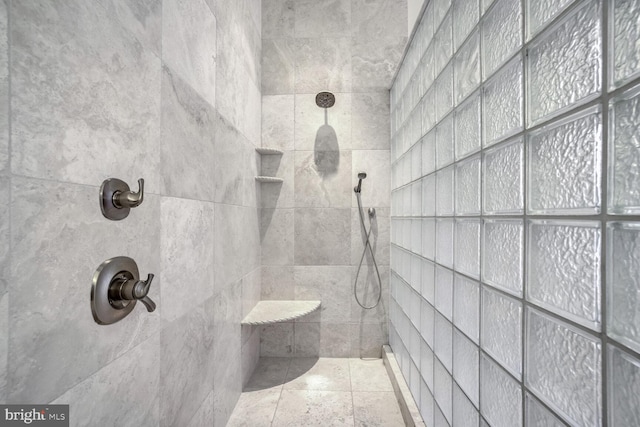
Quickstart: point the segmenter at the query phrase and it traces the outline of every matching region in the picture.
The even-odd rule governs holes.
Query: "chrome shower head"
[[[366,178],[367,174],[365,172],[361,172],[357,174],[359,179],[358,184],[355,188],[354,186],[354,192],[359,194],[361,192],[361,188],[362,180]]]

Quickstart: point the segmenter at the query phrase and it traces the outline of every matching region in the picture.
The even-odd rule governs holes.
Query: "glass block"
[[[480,210],[481,157],[478,155],[456,164],[455,169],[456,174],[455,181],[456,185],[455,198],[455,211],[456,215],[480,215]]]
[[[522,213],[524,201],[523,179],[524,169],[524,149],[522,137],[516,139],[484,152],[483,167],[483,213],[488,214],[507,214],[512,213],[517,214]]]
[[[491,145],[516,133],[523,128],[523,108],[522,57],[518,55],[487,83],[484,90],[483,140],[485,146]]]
[[[484,15],[485,13],[494,2],[496,0],[481,0],[481,15]]]
[[[411,374],[409,384],[411,394],[414,400],[414,401],[420,402],[420,387],[422,380],[419,370],[418,366],[417,366],[412,359],[411,368]]]
[[[607,362],[609,393],[608,399],[609,417],[609,425],[613,427],[620,426],[636,426],[640,425],[640,386],[640,360],[622,351],[616,347],[609,345],[608,350],[609,357]]]
[[[522,392],[520,384],[483,354],[481,356],[481,370],[480,382],[481,392],[481,412],[485,419],[494,427],[511,427],[522,426]]]
[[[454,360],[454,377],[457,383],[462,389],[477,408],[479,407],[479,348],[458,331],[454,329],[454,350],[453,354]]]
[[[452,390],[453,382],[451,376],[440,362],[436,360],[434,368],[434,389],[435,399],[443,414],[449,423],[451,423],[452,417]]]
[[[436,149],[435,132],[436,131],[432,130],[425,135],[422,139],[422,172],[424,175],[428,175],[436,170]]]
[[[481,99],[479,91],[473,95],[458,108],[455,114],[455,156],[457,160],[461,159],[468,155],[480,150],[481,146],[481,133],[480,129],[481,119]]]
[[[640,223],[629,223],[616,222],[607,224],[607,334],[617,340],[635,350],[640,351],[640,282]]]
[[[433,348],[435,344],[434,332],[435,316],[435,310],[430,304],[423,300],[421,303],[421,308],[420,333],[423,338],[428,345]]]
[[[454,148],[453,125],[453,114],[450,114],[438,124],[435,130],[436,132],[436,164],[438,170],[445,166],[452,163],[454,160]]]
[[[455,78],[454,87],[455,85],[455,101],[456,105],[466,98],[469,94],[479,86],[481,80],[480,73],[480,39],[479,32],[475,31],[470,37],[468,41],[464,44],[456,55],[454,62]],[[465,3],[472,3],[466,0]]]
[[[422,147],[422,143],[417,143],[410,149],[411,165],[411,181],[418,179],[422,176],[422,153],[421,151]]]
[[[436,247],[436,261],[440,264],[453,269],[453,246],[454,224],[453,220],[449,219],[443,219],[441,220],[437,220],[436,225],[437,240]]]
[[[430,260],[435,260],[435,244],[436,240],[435,229],[435,219],[431,218],[422,218],[422,248],[421,252],[422,256]]]
[[[527,138],[528,174],[527,186],[528,202],[527,211],[531,214],[595,214],[600,213],[602,137],[602,116],[599,105],[530,133]]]
[[[601,42],[600,6],[598,1],[592,0],[575,9],[560,22],[543,33],[540,38],[534,41],[528,49],[527,73],[528,125],[534,125],[545,119],[596,97],[601,90],[601,65],[602,61]]]
[[[436,200],[436,175],[432,173],[422,179],[422,216],[435,216]]]
[[[410,216],[416,216],[416,217],[421,215],[422,207],[422,186],[420,181],[416,181],[410,185],[411,197],[411,205]]]
[[[482,275],[483,282],[517,296],[522,297],[523,276],[524,228],[522,220],[485,220],[483,228]]]
[[[454,166],[450,166],[437,172],[437,184],[436,188],[437,192],[436,213],[439,216],[448,216],[454,214]]]
[[[420,413],[426,425],[432,425],[434,421],[434,399],[429,389],[425,383],[423,383],[421,388]]]
[[[521,378],[522,338],[522,304],[513,299],[491,290],[483,286],[482,299],[482,329],[481,338],[482,348],[517,378]]]
[[[610,214],[640,214],[640,145],[638,141],[640,130],[640,86],[636,86],[612,99],[609,106],[609,129],[608,196],[608,208]]]
[[[434,304],[435,298],[435,264],[428,260],[422,260],[422,273],[421,294],[430,304]]]
[[[540,31],[571,4],[576,0],[527,0],[526,3],[527,29],[527,40],[529,40]]]
[[[487,14],[483,22],[482,28],[483,46],[483,76],[485,80],[490,76],[522,46],[522,28],[523,20],[520,0],[497,0],[496,4]]]
[[[434,427],[450,427],[450,425],[439,406],[437,405],[435,406]]]
[[[457,50],[477,24],[479,20],[479,9],[478,0],[453,0],[453,21],[455,24],[453,27],[454,50]]]
[[[456,271],[463,273],[475,278],[480,278],[480,233],[481,223],[479,219],[456,220],[455,245],[455,259],[454,263]]]
[[[420,253],[422,248],[422,219],[411,219],[411,243],[410,250],[415,253]]]
[[[426,134],[435,125],[436,121],[436,115],[435,106],[436,100],[435,85],[433,85],[426,91],[421,103],[422,113],[422,134]]]
[[[429,44],[421,60],[420,76],[421,92],[424,93],[431,87],[435,78],[434,69],[434,44]]]
[[[608,59],[611,66],[610,75],[612,80],[611,87],[618,87],[636,77],[640,74],[640,44],[637,42],[640,38],[640,5],[637,1],[627,0],[613,0],[609,2],[609,14],[611,18],[609,28],[610,34],[609,38],[611,58]]]
[[[409,310],[407,313],[414,327],[416,333],[414,339],[413,346],[411,349],[413,357],[418,361],[419,353],[419,343],[417,340],[418,334],[419,336],[420,320],[421,306],[422,298],[418,295],[420,294],[413,289],[408,292],[409,304]]]
[[[525,395],[525,407],[526,415],[525,413],[526,420],[525,424],[529,427],[564,427],[565,425],[550,411],[545,407],[532,395],[528,391]]]
[[[600,330],[600,256],[601,236],[600,223],[593,221],[530,221],[528,225],[528,250],[527,299],[540,305],[545,308],[594,330]]]
[[[435,306],[438,311],[449,320],[452,321],[453,301],[453,271],[437,265],[435,273],[436,282],[435,289]]]
[[[452,372],[452,359],[453,347],[452,336],[453,328],[450,322],[436,311],[435,318],[435,343],[434,352],[447,371]]]
[[[477,427],[479,422],[479,412],[465,395],[458,385],[454,384],[453,389],[453,425],[463,427]]]
[[[435,85],[436,121],[440,121],[453,107],[453,66],[450,62],[445,68],[437,79]]]
[[[425,341],[422,341],[421,346],[420,374],[428,387],[433,388],[433,371],[434,355],[432,350]]]
[[[543,401],[572,424],[593,426],[600,425],[602,408],[601,395],[601,342],[596,338],[533,309],[527,308],[527,330],[525,358],[525,378],[528,387]]]
[[[434,57],[434,65],[435,75],[438,76],[449,61],[453,54],[452,14],[448,13],[442,22],[436,33],[434,45],[435,46]]]
[[[479,337],[479,321],[480,299],[480,288],[479,283],[469,279],[456,273],[454,288],[454,325],[463,332],[477,344]]]

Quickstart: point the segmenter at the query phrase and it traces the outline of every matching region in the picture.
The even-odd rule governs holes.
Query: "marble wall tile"
[[[352,87],[352,51],[350,38],[297,38],[295,42],[295,93],[315,94],[321,91],[342,92],[350,92]],[[331,3],[317,3],[324,6]]]
[[[191,309],[186,315],[171,322],[162,330],[160,343],[162,351],[160,361],[160,396],[161,426],[187,425],[202,403],[214,389],[213,378],[215,366],[214,359],[214,324],[213,301],[209,298],[198,305],[193,305]]]
[[[70,422],[71,426],[107,425],[136,426],[158,426],[161,420],[159,388],[161,363],[159,333],[142,342],[107,366],[102,368],[51,402],[53,404],[70,404]]]
[[[205,399],[201,404],[187,426],[188,427],[207,427],[213,425],[214,411],[213,403],[214,405],[213,390]]]
[[[11,251],[10,244],[10,203],[4,203],[0,205],[0,297],[6,293],[9,285],[10,277],[10,255]],[[10,178],[6,177],[0,176],[0,198],[5,201],[10,200],[11,194],[10,188],[11,184]]]
[[[294,356],[298,358],[307,357],[318,357],[320,352],[321,344],[321,322],[296,322],[294,325]]]
[[[244,318],[255,306],[261,300],[261,284],[262,268],[258,267],[243,277],[241,285],[242,287],[242,310],[241,317]]]
[[[352,148],[355,150],[389,150],[390,146],[390,138],[389,95],[385,90],[384,92],[364,93],[355,93],[351,95],[352,99],[351,121],[352,131]]]
[[[283,322],[262,326],[260,333],[260,355],[263,357],[290,357],[293,355],[294,347],[294,322]]]
[[[295,151],[295,175],[294,196],[296,208],[307,207],[324,207],[345,208],[350,206],[352,189],[348,184],[352,173],[352,151]]]
[[[135,39],[140,40],[145,47],[153,52],[160,58],[162,54],[162,2],[159,0],[115,0],[102,3],[102,6],[106,8],[108,14],[116,16],[120,22],[127,22],[126,29]]]
[[[261,215],[260,230],[262,254],[262,265],[292,265],[294,258],[294,231],[292,225],[294,222],[294,209],[261,209]]]
[[[0,1],[0,173],[5,172],[9,166],[9,87],[8,74],[9,70],[8,49],[8,13],[7,0]]]
[[[363,206],[363,214],[367,231],[372,227],[369,240],[379,266],[390,265],[390,212],[389,208],[376,208],[376,215],[371,223],[368,211],[369,206]],[[366,235],[362,227],[357,207],[351,210],[351,265],[357,266],[360,261],[366,240]],[[371,253],[368,248],[363,263],[366,265],[372,265]]]
[[[92,319],[89,304],[90,283],[96,268],[109,257],[124,255],[136,259],[142,276],[148,273],[159,273],[160,243],[159,223],[160,201],[157,196],[147,195],[143,204],[133,211],[126,221],[112,222],[102,216],[97,203],[98,188],[19,178],[13,178],[11,207],[12,223],[12,263],[9,293],[11,300],[9,325],[12,332],[9,338],[9,402],[47,402],[58,396],[61,390],[65,390],[81,381],[156,332],[159,325],[159,310],[150,314],[140,304],[127,318],[107,327],[96,324]],[[160,285],[157,279],[151,287],[150,296],[161,308]]]
[[[0,296],[0,400],[6,403],[8,392],[8,375],[9,331],[9,293],[5,293]]]
[[[388,323],[350,323],[351,343],[351,357],[377,358],[381,357],[382,345],[389,343],[388,327]]]
[[[295,0],[268,0],[262,2],[262,35],[263,39],[294,37],[295,33],[295,8],[296,4]]]
[[[214,373],[214,425],[225,425],[231,414],[241,393],[243,379],[241,349],[241,328],[240,324],[242,304],[241,297],[241,282],[238,282],[215,297],[213,303],[213,310],[214,330],[213,334],[214,342],[213,362],[215,366]]]
[[[260,327],[254,327],[248,328],[242,326],[243,334],[245,329],[250,329],[251,331],[246,342],[243,343],[241,348],[242,366],[242,384],[243,388],[248,382],[258,365],[260,357]]]
[[[389,90],[394,75],[404,50],[407,41],[407,37],[395,37],[391,38],[355,38],[351,40],[352,88],[353,92],[377,92]]]
[[[188,2],[177,0],[163,0],[162,5],[162,58],[166,66],[187,83],[203,98],[213,106],[216,105],[216,47],[216,19],[212,11],[204,0],[193,0]]]
[[[249,207],[221,204],[216,204],[215,208],[214,231],[214,295],[228,289],[231,285],[240,281],[244,275],[256,268],[260,263],[260,252],[259,227],[257,209]]]
[[[127,15],[111,13],[106,2],[99,4],[75,0],[61,3],[43,3],[35,1],[18,1],[11,7],[12,171],[19,175],[95,185],[112,175],[131,180],[144,176],[149,190],[157,192],[160,176],[158,143],[160,134],[160,97],[161,63],[148,40],[158,40],[157,26],[141,27],[142,23],[136,19],[121,20]],[[158,14],[160,9],[150,2],[140,18],[146,21],[158,19],[145,13]],[[137,39],[136,35],[146,31],[145,36]]]
[[[375,1],[365,0],[352,0],[352,35],[356,37],[370,38],[403,37],[407,35],[407,0],[379,0]]]
[[[367,177],[363,181],[361,189],[361,200],[364,205],[371,207],[390,207],[390,167],[390,150],[354,150],[352,153],[352,175],[350,178],[354,185],[350,188],[350,192],[352,201],[352,207],[358,207],[356,193],[352,191],[353,186],[357,185],[357,174],[361,172],[367,172]]]
[[[163,320],[173,321],[191,311],[193,307],[212,296],[214,291],[214,269],[212,260],[214,256],[214,203],[164,197],[160,201],[161,247],[161,267],[160,274],[161,294],[167,296],[169,303],[160,307]]]
[[[216,168],[210,167],[215,163],[216,155],[213,141],[218,123],[216,111],[190,87],[165,67],[162,78],[162,109],[161,156],[162,194],[171,196],[213,201],[215,197],[214,175]]]
[[[353,287],[355,282],[357,267],[351,267],[351,281],[350,294],[348,298],[351,305],[351,321],[361,323],[378,323],[387,321],[389,310],[389,267],[381,265],[378,268],[382,285],[382,294],[380,297],[380,301],[376,307],[371,309],[363,309],[357,302],[353,294]],[[375,305],[378,299],[378,291],[380,286],[375,269],[371,264],[364,264],[358,277],[357,291],[360,303],[368,307]]]
[[[215,128],[213,142],[213,151],[216,159],[204,166],[212,169],[212,181],[208,184],[214,188],[214,200],[221,203],[241,205],[251,205],[247,194],[255,193],[255,177],[258,173],[258,161],[254,146],[230,123],[215,112]]]
[[[328,38],[347,37],[351,35],[351,0],[332,0],[325,2],[320,2],[316,0],[297,0],[295,6],[295,34],[297,38],[308,37],[324,37]]]
[[[296,265],[344,265],[350,258],[350,239],[343,238],[350,232],[350,209],[324,209],[308,208],[306,209],[297,209],[294,221],[295,232],[294,241],[295,249],[294,260]]]
[[[351,337],[349,328],[347,328],[345,323],[321,322],[320,325],[320,339],[318,351],[318,356],[322,357],[343,358],[349,357],[351,350]],[[298,330],[299,322],[296,325],[296,333]]]
[[[295,284],[294,273],[295,267],[291,266],[262,266],[261,300],[295,300]]]
[[[294,94],[295,76],[295,69],[296,43],[294,39],[264,39],[262,45],[262,94],[267,95],[290,94]]]
[[[318,300],[322,301],[320,309],[300,319],[300,322],[319,322],[328,323],[346,322],[350,320],[351,310],[350,300],[352,293],[350,272],[352,267],[346,266],[297,266],[294,271],[295,289],[295,300]]]
[[[287,151],[282,155],[267,155],[261,156],[261,168],[260,175],[279,177],[284,180],[281,184],[273,183],[265,183],[261,185],[261,193],[260,206],[263,208],[291,208],[295,207],[294,196],[294,169],[295,151]]]
[[[262,147],[274,148],[286,151],[294,149],[294,95],[265,95],[262,98]],[[270,2],[262,2],[266,4]]]
[[[309,94],[295,95],[295,150],[331,151],[348,150],[352,148],[351,141],[351,93],[337,93],[334,106],[328,109],[319,108],[315,101],[316,92]]]

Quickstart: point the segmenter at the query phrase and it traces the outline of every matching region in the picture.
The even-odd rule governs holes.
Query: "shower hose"
[[[361,224],[366,236],[366,240],[360,261],[358,266],[354,284],[354,297],[359,306],[365,309],[373,309],[380,303],[382,291],[382,284],[380,275],[375,257],[375,255],[370,243],[370,235],[372,230],[371,219],[376,212],[370,209],[370,226],[368,232],[366,228],[363,211],[361,202],[360,193],[356,191],[356,197],[358,205],[358,210]],[[358,299],[357,288],[358,279],[368,247],[371,254],[377,277],[379,286],[377,299],[374,305],[370,306],[366,306]]]

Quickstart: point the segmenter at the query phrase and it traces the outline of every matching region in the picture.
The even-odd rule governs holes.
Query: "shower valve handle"
[[[133,192],[129,190],[123,191],[116,191],[113,195],[113,204],[116,208],[120,209],[125,208],[131,208],[139,206],[143,202],[144,194],[144,179],[140,178],[138,181],[138,185],[139,187],[138,192]]]
[[[156,307],[155,303],[148,297],[148,294],[154,275],[149,273],[146,281],[124,278],[115,279],[111,284],[109,290],[109,296],[111,300],[118,301],[131,301],[138,300],[144,304],[148,312],[153,312]]]

